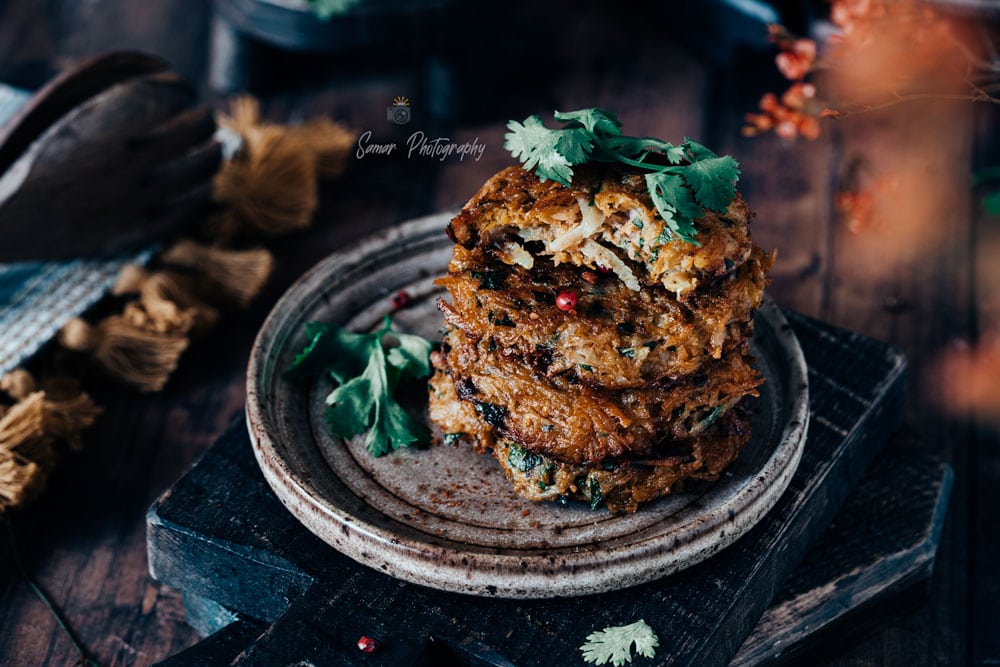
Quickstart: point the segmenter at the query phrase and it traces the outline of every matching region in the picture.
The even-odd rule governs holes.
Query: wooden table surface
[[[465,100],[483,100],[475,119],[452,126],[424,121],[416,60],[378,69],[366,61],[274,57],[283,86],[263,96],[268,117],[286,119],[325,113],[378,137],[392,136],[384,110],[398,94],[413,99],[414,120],[396,140],[417,129],[463,141],[476,137],[487,146],[480,161],[366,158],[352,161],[346,176],[322,189],[322,205],[310,230],[273,244],[280,265],[267,290],[248,312],[232,317],[212,337],[193,346],[164,392],[140,397],[111,386],[93,388],[107,412],[85,438],[86,450],[61,464],[43,498],[13,521],[22,557],[102,665],[145,665],[198,641],[184,622],[179,593],[158,584],[147,575],[144,514],[149,504],[189,466],[243,407],[243,373],[254,334],[274,301],[297,276],[323,257],[377,229],[416,216],[460,206],[486,177],[511,161],[501,144],[506,118],[596,105],[616,110],[629,132],[676,140],[690,134],[742,163],[741,191],[757,213],[753,231],[758,244],[780,251],[769,293],[781,304],[901,346],[912,362],[907,422],[928,449],[941,453],[956,469],[952,506],[929,595],[844,644],[828,664],[1000,664],[1000,501],[1000,441],[993,430],[942,415],[931,399],[925,374],[930,361],[952,338],[973,338],[990,308],[973,277],[999,260],[977,251],[997,221],[982,215],[969,186],[971,169],[997,160],[996,109],[964,107],[922,139],[938,147],[939,160],[929,168],[950,202],[932,250],[885,279],[877,256],[858,262],[857,241],[837,218],[832,198],[847,182],[853,164],[874,164],[913,142],[905,120],[912,108],[835,122],[817,142],[784,143],[771,135],[747,140],[739,135],[743,112],[752,110],[760,93],[782,86],[763,56],[720,67],[681,47],[662,28],[667,15],[570,9],[567,2],[561,10],[540,18],[524,8],[511,20],[536,29],[499,31],[511,40],[530,39],[523,47],[538,64],[535,75],[485,66],[481,79],[458,90]],[[161,0],[157,2],[0,0],[0,81],[34,87],[72,58],[110,49],[138,48],[162,55],[204,87],[211,5],[203,0]],[[13,573],[8,554],[0,555],[0,665],[72,665],[74,650],[44,607]],[[559,40],[533,41],[539,25],[559,32]],[[490,42],[488,25],[482,34],[458,35],[455,39]],[[205,91],[214,105],[224,100]]]

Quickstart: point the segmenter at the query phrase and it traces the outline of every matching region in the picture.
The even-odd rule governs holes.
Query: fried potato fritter
[[[533,254],[524,246],[534,242],[555,265],[567,264],[594,269],[604,267],[613,271],[630,290],[639,291],[643,285],[661,287],[682,299],[701,285],[727,274],[750,257],[752,244],[748,227],[751,211],[738,195],[724,215],[708,211],[695,222],[699,246],[673,236],[653,204],[641,173],[613,168],[578,167],[571,187],[540,179],[520,166],[511,166],[494,175],[449,224],[448,234],[456,243],[470,250],[475,249],[508,264],[519,264],[528,269],[533,268]]]
[[[485,266],[477,263],[476,254],[457,245],[449,274],[436,282],[448,290],[453,301],[438,303],[447,322],[476,339],[491,341],[504,353],[530,360],[538,371],[550,377],[572,371],[586,384],[612,388],[637,387],[666,378],[689,376],[711,360],[718,360],[726,349],[745,354],[753,310],[761,304],[766,273],[773,259],[755,247],[748,261],[711,287],[682,302],[663,290],[645,289],[635,293],[613,276],[566,265],[554,266],[546,259],[539,259],[532,270],[493,262]],[[578,296],[575,310],[567,313],[556,306],[556,296],[567,289]]]
[[[455,244],[448,274],[436,281],[452,298],[437,301],[446,321],[442,349],[431,356],[435,371],[429,383],[431,419],[442,429],[446,443],[467,443],[481,452],[491,451],[519,495],[535,501],[577,499],[617,511],[635,511],[639,504],[680,490],[686,480],[715,480],[750,440],[750,419],[746,401],[763,381],[749,355],[753,313],[760,305],[773,257],[752,244],[749,231],[750,210],[738,193],[724,214],[707,211],[695,221],[696,244],[674,237],[654,206],[641,173],[625,166],[577,166],[571,187],[540,179],[517,165],[494,175],[449,224],[447,232]]]
[[[501,439],[492,446],[492,453],[519,494],[534,501],[559,500],[566,497],[589,502],[593,508],[603,503],[613,512],[634,512],[640,504],[681,490],[686,480],[716,480],[721,472],[735,460],[750,438],[749,422],[739,409],[728,413],[703,433],[681,443],[670,456],[642,460],[626,459],[620,462],[607,462],[594,466],[566,464],[533,454],[513,441]]]
[[[731,354],[709,365],[704,371],[680,381],[652,384],[637,388],[614,390],[591,387],[566,374],[544,379],[520,361],[463,338],[459,329],[445,335],[444,358],[458,398],[473,405],[478,415],[495,429],[534,452],[567,463],[592,464],[611,457],[652,455],[657,444],[664,439],[683,439],[699,434],[745,396],[755,394],[761,378],[742,354]]]
[[[639,504],[680,490],[685,480],[715,480],[722,471],[734,461],[750,437],[749,419],[742,405],[728,412],[696,436],[675,442],[668,449],[645,458],[607,459],[598,464],[566,463],[532,451],[518,442],[502,435],[479,416],[471,403],[458,400],[451,378],[440,367],[432,378],[431,413],[437,423],[446,430],[452,444],[470,444],[481,451],[490,450],[519,495],[534,501],[557,501],[568,497],[585,501],[596,507],[603,501],[611,512],[635,511]]]

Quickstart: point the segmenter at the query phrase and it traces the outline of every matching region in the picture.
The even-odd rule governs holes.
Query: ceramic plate
[[[323,422],[323,399],[332,387],[324,379],[313,383],[291,380],[283,373],[305,341],[304,323],[314,320],[334,321],[354,330],[372,330],[391,309],[390,296],[403,288],[412,296],[412,305],[394,314],[395,327],[436,339],[443,321],[433,302],[442,292],[431,283],[446,270],[452,245],[443,232],[450,215],[437,215],[403,224],[323,261],[298,281],[275,306],[258,335],[248,368],[248,424],[254,451],[265,478],[289,511],[311,531],[347,556],[396,577],[435,588],[474,595],[533,598],[586,594],[634,586],[695,564],[726,547],[757,523],[785,491],[802,454],[808,417],[806,367],[797,341],[778,309],[768,300],[757,314],[753,350],[766,381],[753,405],[753,437],[735,464],[714,484],[704,483],[675,496],[663,498],[626,515],[612,515],[602,508],[592,512],[584,503],[536,504],[516,496],[493,457],[476,454],[467,447],[442,446],[403,450],[375,459],[357,441],[345,442],[330,436]]]

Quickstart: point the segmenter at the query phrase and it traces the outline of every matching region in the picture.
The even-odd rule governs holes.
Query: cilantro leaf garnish
[[[576,149],[563,143],[562,151],[558,148],[560,141],[572,143],[573,139],[563,139],[571,135],[563,134],[554,134],[544,126],[538,116],[529,116],[522,124],[512,120],[507,127],[512,131],[505,136],[505,148],[523,163],[527,169],[533,169],[540,178],[568,184],[572,176],[571,162],[566,153],[579,157],[579,151],[584,151],[583,144],[577,144]]]
[[[537,115],[530,116],[522,123],[510,121],[507,126],[510,131],[505,136],[505,148],[542,180],[552,180],[567,186],[571,184],[574,166],[589,162],[610,163],[618,162],[646,171],[647,186],[656,208],[671,234],[697,246],[695,220],[707,211],[724,212],[735,197],[735,186],[740,174],[738,163],[731,156],[720,157],[704,146],[688,138],[679,146],[657,139],[622,135],[620,122],[612,112],[596,108],[564,112],[554,112],[554,119],[564,124],[560,129],[548,129]]]
[[[593,133],[600,132],[607,135],[617,136],[621,135],[620,129],[622,125],[615,115],[611,112],[597,108],[590,108],[581,110],[566,112],[554,112],[555,120],[569,124],[577,123],[589,132]]]
[[[733,158],[727,156],[701,159],[683,168],[683,176],[686,182],[694,192],[698,202],[707,209],[717,212],[724,212],[735,196],[735,177],[739,175],[738,165]]]
[[[692,191],[685,186],[683,178],[675,173],[648,173],[645,178],[650,195],[657,209],[670,231],[674,234],[686,240],[696,234],[692,220],[700,216],[702,210],[695,200]]]
[[[306,324],[308,344],[295,358],[288,373],[300,377],[316,376],[327,373],[339,384],[326,398],[325,420],[333,435],[343,438],[350,438],[367,431],[364,443],[367,450],[376,457],[429,438],[428,429],[408,414],[392,395],[401,382],[427,377],[431,372],[429,357],[433,344],[422,337],[393,331],[388,315],[377,332],[365,334],[352,333],[329,323],[313,322]]]
[[[634,643],[636,654],[652,659],[659,644],[657,636],[649,625],[642,619],[630,625],[609,627],[589,634],[586,643],[580,647],[584,661],[599,665],[611,663],[616,667],[620,667],[632,661],[632,647]]]

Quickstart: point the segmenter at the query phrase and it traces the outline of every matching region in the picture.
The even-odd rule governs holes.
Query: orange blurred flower
[[[905,97],[909,92],[951,94],[970,88],[966,75],[970,65],[970,51],[952,31],[951,23],[925,4],[914,0],[841,0],[833,4],[830,17],[840,29],[840,37],[831,43],[827,59],[832,77],[827,83],[831,93],[842,101],[835,106],[846,108],[862,108]]]
[[[777,55],[775,59],[779,71],[787,78],[791,80],[801,80],[809,73],[816,59],[817,49],[816,43],[812,39],[801,38],[792,42],[788,48]]]
[[[935,392],[945,408],[951,411],[971,414],[996,420],[1000,417],[1000,337],[994,336],[973,346],[962,343],[955,344],[942,355],[931,374]]]
[[[842,190],[835,195],[834,202],[834,207],[839,216],[841,221],[852,234],[860,234],[879,222],[879,210],[885,207],[887,202],[894,202],[900,187],[899,178],[897,174],[887,174],[875,178],[868,187],[854,190]]]
[[[842,32],[849,33],[854,29],[856,20],[868,17],[872,8],[871,0],[833,0],[831,8],[831,19],[834,24],[840,28]]]
[[[835,198],[835,208],[848,230],[857,235],[871,226],[874,215],[874,198],[871,192],[867,191],[852,192],[848,191],[840,191]]]
[[[742,134],[752,136],[771,130],[785,138],[801,136],[814,140],[820,133],[819,118],[833,118],[878,109],[914,99],[925,99],[936,96],[1000,103],[976,82],[977,77],[999,78],[997,72],[977,54],[976,41],[955,33],[953,23],[919,0],[831,0],[831,20],[839,30],[830,40],[824,57],[820,61],[816,41],[794,35],[781,25],[769,25],[768,38],[780,49],[774,60],[782,75],[796,83],[782,96],[779,107],[767,96],[761,101],[761,113],[749,114]],[[817,94],[816,87],[804,81],[821,67],[829,73],[822,78],[823,95]],[[826,103],[818,104],[821,96]]]
[[[816,87],[812,84],[796,82],[782,96],[780,100],[772,93],[765,94],[761,99],[759,106],[762,113],[749,113],[745,116],[747,124],[742,130],[743,136],[753,136],[773,129],[777,135],[783,138],[790,139],[800,135],[811,140],[818,138],[820,130],[817,114],[820,110],[815,102]]]
[[[799,82],[791,86],[782,96],[782,103],[787,107],[798,110],[804,109],[809,102],[815,99],[816,93],[816,87],[812,84]]]

